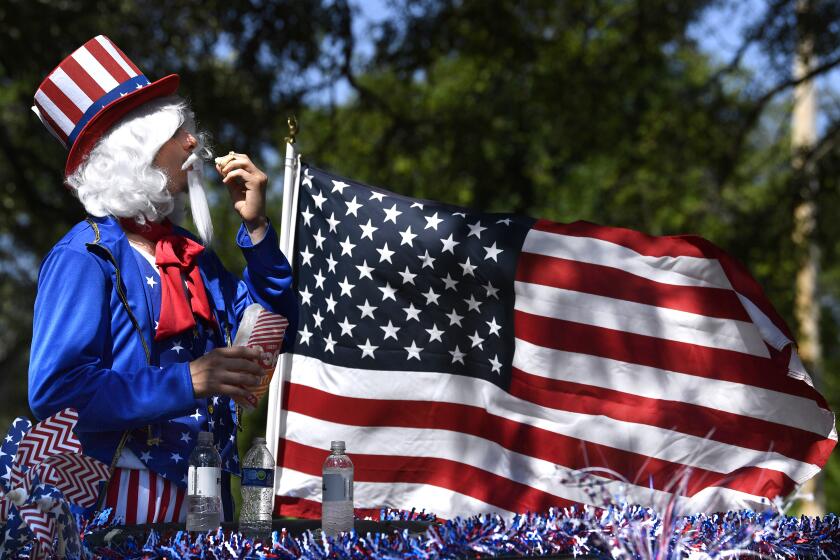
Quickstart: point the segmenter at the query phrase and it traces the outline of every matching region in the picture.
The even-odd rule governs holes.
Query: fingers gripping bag
[[[257,386],[249,387],[251,394],[245,402],[236,401],[249,408],[255,408],[260,399],[267,391],[277,363],[288,321],[283,315],[270,312],[254,302],[246,308],[233,344],[237,346],[244,346],[257,349],[260,353],[259,364],[265,372],[262,382]]]

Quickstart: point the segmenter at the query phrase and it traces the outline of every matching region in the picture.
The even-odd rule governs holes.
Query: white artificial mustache
[[[213,236],[213,226],[209,206],[203,186],[203,167],[200,162],[213,156],[210,150],[202,146],[198,146],[183,164],[181,169],[187,171],[187,179],[189,191],[190,209],[192,217],[200,238],[207,247],[211,244]]]
[[[198,145],[183,164],[180,170],[189,170],[193,165],[202,161],[212,159],[213,154],[208,147]]]

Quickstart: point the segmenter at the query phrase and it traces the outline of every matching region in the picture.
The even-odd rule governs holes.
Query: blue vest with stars
[[[150,469],[175,482],[186,484],[186,466],[189,455],[184,455],[184,448],[193,446],[199,431],[212,431],[222,459],[223,470],[239,476],[239,460],[236,443],[236,430],[239,420],[235,403],[229,397],[215,396],[209,399],[195,399],[196,408],[192,414],[169,419],[169,421],[148,426],[145,434],[133,434],[126,444]],[[189,362],[202,356],[215,348],[228,345],[219,329],[199,319],[194,329],[164,340],[154,340],[151,348],[152,362],[162,366],[178,363]],[[133,250],[135,260],[145,281],[144,285],[146,296],[156,327],[159,320],[162,297],[159,272],[139,251]]]
[[[154,340],[155,325],[160,313],[160,279],[154,267],[130,245],[118,222],[113,217],[90,218],[74,227],[46,256],[39,272],[29,369],[29,404],[36,418],[41,419],[70,406],[80,412],[76,431],[85,453],[111,465],[124,432],[130,433],[126,446],[149,468],[180,486],[185,486],[188,459],[200,431],[211,431],[222,456],[224,469],[236,475],[240,471],[236,451],[236,406],[226,397],[195,399],[188,362],[217,347],[228,345],[247,306],[255,302],[290,319],[282,351],[291,351],[296,331],[298,310],[289,263],[279,248],[276,232],[270,225],[263,240],[254,245],[243,226],[235,237],[247,264],[241,280],[226,270],[212,250],[205,250],[198,258],[199,268],[216,322],[213,326],[198,324],[195,330],[158,342]],[[181,228],[176,228],[179,234],[194,237]]]

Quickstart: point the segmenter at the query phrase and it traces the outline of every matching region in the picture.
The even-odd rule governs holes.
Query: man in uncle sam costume
[[[113,472],[103,498],[127,524],[185,520],[187,464],[199,431],[212,431],[222,458],[225,519],[231,519],[230,476],[239,474],[236,440],[239,418],[236,402],[263,375],[255,349],[230,346],[245,308],[254,302],[289,319],[285,348],[294,340],[297,311],[288,261],[280,251],[275,230],[265,216],[266,175],[244,154],[232,153],[215,165],[243,222],[235,238],[248,264],[242,281],[227,271],[209,247],[213,228],[200,178],[202,154],[207,154],[187,102],[175,95],[180,77],[170,75],[151,83],[122,51],[105,36],[98,36],[77,49],[51,72],[37,90],[33,110],[50,132],[69,150],[64,179],[89,216],[70,230],[45,257],[39,274],[29,372],[29,404],[39,420],[70,406],[79,411],[78,436],[86,453],[110,465]],[[200,240],[176,225],[188,194]]]

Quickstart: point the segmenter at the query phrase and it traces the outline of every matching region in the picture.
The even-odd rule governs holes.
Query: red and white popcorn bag
[[[244,402],[240,399],[236,399],[238,403],[249,408],[255,408],[261,397],[267,392],[278,358],[282,345],[285,332],[289,321],[282,315],[267,311],[261,305],[254,303],[246,308],[233,344],[237,346],[244,346],[258,349],[261,354],[258,362],[265,372],[262,382],[257,386],[249,387],[251,394]]]

